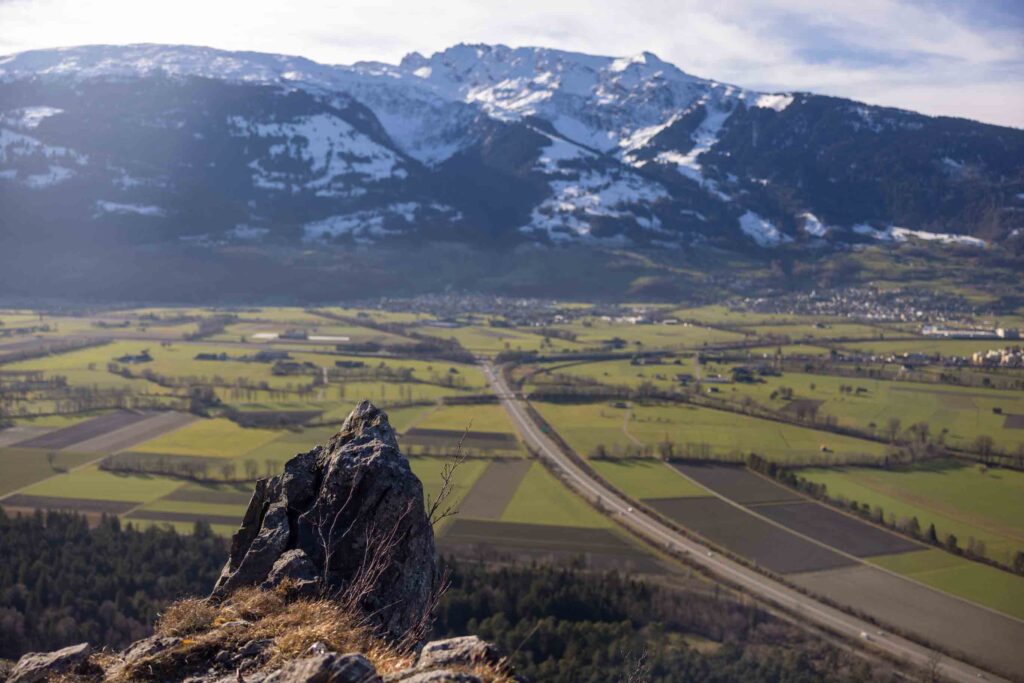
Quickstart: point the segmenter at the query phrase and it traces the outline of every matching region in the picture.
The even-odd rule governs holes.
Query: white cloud
[[[458,42],[498,42],[514,45],[539,45],[604,54],[628,55],[648,50],[697,75],[767,90],[811,90],[939,114],[953,114],[1024,127],[1024,41],[1020,22],[982,21],[987,3],[956,4],[946,0],[778,0],[769,4],[758,0],[606,0],[600,3],[548,0],[518,0],[514,9],[493,0],[347,0],[343,2],[271,2],[267,0],[178,0],[174,3],[113,0],[9,0],[0,3],[0,54],[34,48],[96,43],[162,42],[298,54],[329,64],[371,59],[394,62],[411,50],[428,53]]]

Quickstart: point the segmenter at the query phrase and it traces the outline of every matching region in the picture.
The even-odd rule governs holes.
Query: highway
[[[717,553],[677,532],[659,520],[630,505],[617,492],[594,479],[563,453],[558,446],[541,431],[527,413],[522,399],[517,398],[507,385],[499,369],[484,363],[482,368],[489,383],[527,445],[564,475],[571,488],[593,503],[599,501],[603,510],[614,517],[626,528],[644,538],[656,541],[664,547],[685,555],[688,560],[709,570],[750,595],[789,610],[796,615],[830,631],[925,670],[937,662],[938,673],[953,681],[1005,680],[978,668],[888,632],[880,633],[877,626],[832,607]]]

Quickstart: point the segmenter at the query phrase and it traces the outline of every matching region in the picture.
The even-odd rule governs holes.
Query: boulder
[[[181,642],[181,638],[169,636],[168,637],[156,636],[152,636],[139,641],[131,645],[123,654],[123,659],[126,664],[132,664],[144,658],[153,656],[170,649],[178,646]]]
[[[330,442],[288,460],[281,475],[258,483],[238,532],[233,537],[230,556],[212,593],[216,600],[243,586],[271,585],[288,577],[307,587],[313,579],[324,597],[352,599],[374,621],[382,636],[398,640],[410,632],[428,612],[440,579],[432,528],[425,511],[422,486],[399,449],[396,436],[385,413],[365,400],[356,407]]]
[[[265,679],[265,683],[377,683],[381,681],[372,663],[360,654],[350,654],[340,655],[332,653],[314,655],[289,662],[282,669]]]
[[[503,660],[495,646],[472,635],[430,642],[423,646],[417,660],[417,668],[421,669],[460,666],[470,667],[477,664],[497,665]]]
[[[21,657],[8,678],[6,683],[36,683],[57,675],[71,671],[81,666],[92,652],[91,646],[87,643],[81,643],[52,652],[44,653],[28,653]]]
[[[447,670],[417,671],[413,670],[399,678],[391,679],[395,683],[484,683],[480,677],[470,673]]]

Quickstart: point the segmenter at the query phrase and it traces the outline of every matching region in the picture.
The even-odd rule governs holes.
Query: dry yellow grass
[[[236,649],[253,640],[268,639],[273,641],[264,668],[276,669],[285,662],[305,655],[314,643],[322,643],[330,650],[341,653],[360,652],[384,675],[410,668],[415,664],[415,654],[378,637],[362,615],[347,609],[335,601],[324,599],[291,599],[287,583],[277,589],[267,592],[256,588],[241,589],[219,604],[207,600],[192,598],[182,600],[172,605],[161,615],[156,628],[156,635],[181,637],[183,641],[176,647],[129,664],[118,660],[99,663],[106,672],[104,680],[113,683],[163,680],[173,673],[177,677],[192,666],[205,667],[218,651]],[[512,679],[500,666],[482,665],[457,668],[461,671],[473,673],[489,683],[511,683]]]
[[[160,615],[155,629],[158,634],[168,636],[185,636],[192,633],[209,629],[217,616],[217,609],[204,600],[195,598],[187,598],[170,605],[165,612]]]

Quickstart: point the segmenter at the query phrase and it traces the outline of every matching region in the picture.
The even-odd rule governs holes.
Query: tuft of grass
[[[305,656],[313,644],[319,642],[338,653],[360,652],[371,661],[381,676],[411,668],[415,662],[415,652],[380,638],[362,615],[331,599],[290,599],[291,587],[285,583],[270,592],[253,587],[240,589],[219,604],[205,599],[188,598],[171,605],[160,617],[156,630],[157,635],[184,637],[178,646],[127,665],[119,660],[104,663],[108,683],[127,683],[131,681],[160,681],[172,674],[179,677],[185,672],[204,670],[217,651],[237,649],[254,639],[272,639],[264,669],[273,670],[290,660]],[[511,683],[512,679],[502,667],[481,664],[465,669],[492,683]]]
[[[205,600],[196,598],[187,598],[170,605],[165,612],[160,615],[155,628],[156,634],[163,636],[176,636],[180,637],[209,629],[217,616],[217,610]]]

